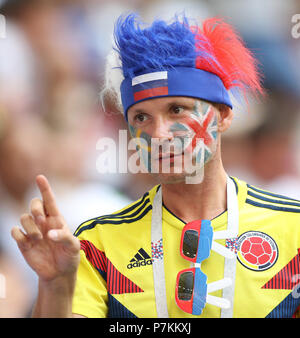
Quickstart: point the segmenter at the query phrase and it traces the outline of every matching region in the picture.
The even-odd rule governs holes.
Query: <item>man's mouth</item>
[[[179,154],[173,153],[159,154],[158,158],[156,159],[160,161],[163,160],[167,160],[167,159],[171,160],[175,158],[176,157],[181,156],[183,155],[183,151],[182,153],[177,153]]]

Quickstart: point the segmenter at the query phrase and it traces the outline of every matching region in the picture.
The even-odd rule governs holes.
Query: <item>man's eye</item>
[[[143,122],[147,120],[147,116],[144,114],[137,114],[134,118],[135,121],[139,122]]]
[[[172,112],[176,114],[179,114],[183,112],[184,110],[184,108],[179,106],[175,106],[172,108]]]

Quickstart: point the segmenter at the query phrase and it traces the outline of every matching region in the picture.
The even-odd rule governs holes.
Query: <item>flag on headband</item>
[[[134,99],[135,102],[151,97],[162,96],[168,95],[168,71],[163,71],[161,72],[155,72],[141,75],[137,76],[132,79],[132,87]]]
[[[252,54],[245,46],[242,40],[232,27],[219,18],[212,18],[204,21],[202,27],[190,24],[188,19],[184,16],[181,20],[176,15],[172,22],[168,23],[162,20],[155,20],[150,26],[146,27],[134,13],[117,20],[114,33],[117,50],[121,61],[124,80],[121,85],[121,95],[126,119],[128,109],[134,104],[143,100],[156,97],[171,96],[184,96],[193,97],[217,103],[222,103],[232,107],[228,92],[231,88],[238,87],[245,95],[248,91],[263,93],[260,76],[258,70],[257,63]]]

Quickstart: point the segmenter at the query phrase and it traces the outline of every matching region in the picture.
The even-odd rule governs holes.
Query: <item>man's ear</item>
[[[218,132],[222,133],[226,131],[230,126],[232,122],[233,118],[233,112],[231,108],[226,105],[222,104],[221,104],[217,106],[218,112],[219,110],[218,128]]]

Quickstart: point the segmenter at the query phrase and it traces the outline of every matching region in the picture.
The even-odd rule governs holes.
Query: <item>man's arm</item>
[[[43,282],[39,281],[39,285],[38,296],[36,303],[33,310],[32,317],[37,318],[53,317],[56,318],[72,318],[72,303],[76,279],[71,277],[69,279],[60,279],[53,281],[47,282]]]
[[[21,220],[22,228],[14,227],[11,233],[27,263],[37,274],[39,278],[39,287],[37,300],[32,315],[34,317],[72,317],[72,304],[76,280],[77,271],[80,259],[80,242],[70,231],[64,219],[57,208],[54,196],[50,186],[46,178],[41,175],[37,177],[37,184],[42,196],[42,200],[36,198],[31,201],[30,213],[21,216]]]

